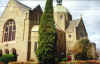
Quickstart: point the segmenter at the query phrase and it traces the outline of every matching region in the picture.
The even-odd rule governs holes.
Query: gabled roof
[[[14,4],[24,12],[24,11],[31,10],[31,8],[21,3],[17,0],[9,0],[8,3],[8,5],[12,3],[13,1],[13,5]]]
[[[70,21],[69,25],[66,29],[66,31],[74,31],[74,29],[78,28],[76,27],[81,27],[78,25],[83,25],[84,29],[85,28],[84,23],[82,17],[79,18],[81,19],[78,19]]]
[[[17,0],[9,0],[8,4],[12,1],[23,11],[32,10],[40,6],[40,4],[36,4],[33,8],[29,7],[26,5]]]
[[[31,8],[21,3],[17,0],[14,0],[18,7],[23,10],[31,10]]]
[[[72,32],[77,26],[78,28],[79,23],[81,22],[80,19],[78,19],[70,21],[69,25],[67,29],[67,30],[71,30]]]
[[[35,11],[41,11],[42,13],[42,9],[40,5],[38,5],[32,9],[30,10]]]
[[[32,8],[27,6],[28,5],[26,5],[22,3],[18,0],[9,0],[8,3],[5,8],[0,17],[1,18],[5,12],[9,5],[9,4],[13,3],[11,4],[14,4],[23,12],[31,10],[33,10],[40,7],[41,11],[42,10],[40,4],[37,4],[33,7]]]

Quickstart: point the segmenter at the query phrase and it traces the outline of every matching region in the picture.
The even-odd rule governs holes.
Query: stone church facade
[[[4,51],[6,49],[12,50],[10,49],[15,48],[17,50],[18,56],[18,61],[24,61],[34,59],[36,61],[37,61],[36,59],[36,55],[35,53],[38,46],[38,35],[40,20],[40,18],[43,13],[43,12],[40,5],[38,5],[34,8],[32,9],[29,7],[23,4],[16,0],[9,0],[8,4],[4,12],[0,18],[0,49],[2,49]],[[54,7],[54,17],[57,33],[57,54],[58,56],[62,56],[71,55],[71,48],[74,42],[77,40],[84,38],[88,38],[88,37],[83,21],[82,16],[80,19],[72,20],[72,16],[68,10],[63,6],[61,5],[56,5],[58,6]]]

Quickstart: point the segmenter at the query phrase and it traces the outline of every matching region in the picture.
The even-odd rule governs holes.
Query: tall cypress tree
[[[43,14],[40,21],[39,33],[39,37],[38,44],[39,42],[38,48],[36,52],[38,59],[39,60],[41,64],[55,64],[55,60],[56,46],[56,29],[54,23],[55,25],[53,15],[53,0],[47,0],[44,13]]]

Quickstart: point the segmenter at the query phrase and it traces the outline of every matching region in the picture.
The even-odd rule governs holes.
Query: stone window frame
[[[14,20],[12,19],[11,19],[7,20],[8,21],[4,24],[3,31],[2,42],[6,42],[15,40],[16,30],[16,25]]]

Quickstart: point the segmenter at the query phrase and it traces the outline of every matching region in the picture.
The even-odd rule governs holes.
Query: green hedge
[[[66,58],[62,58],[62,61],[67,61],[69,59],[65,57]]]
[[[8,62],[16,60],[15,59],[13,54],[7,54],[0,57],[0,62],[4,62],[4,64],[8,64]]]

